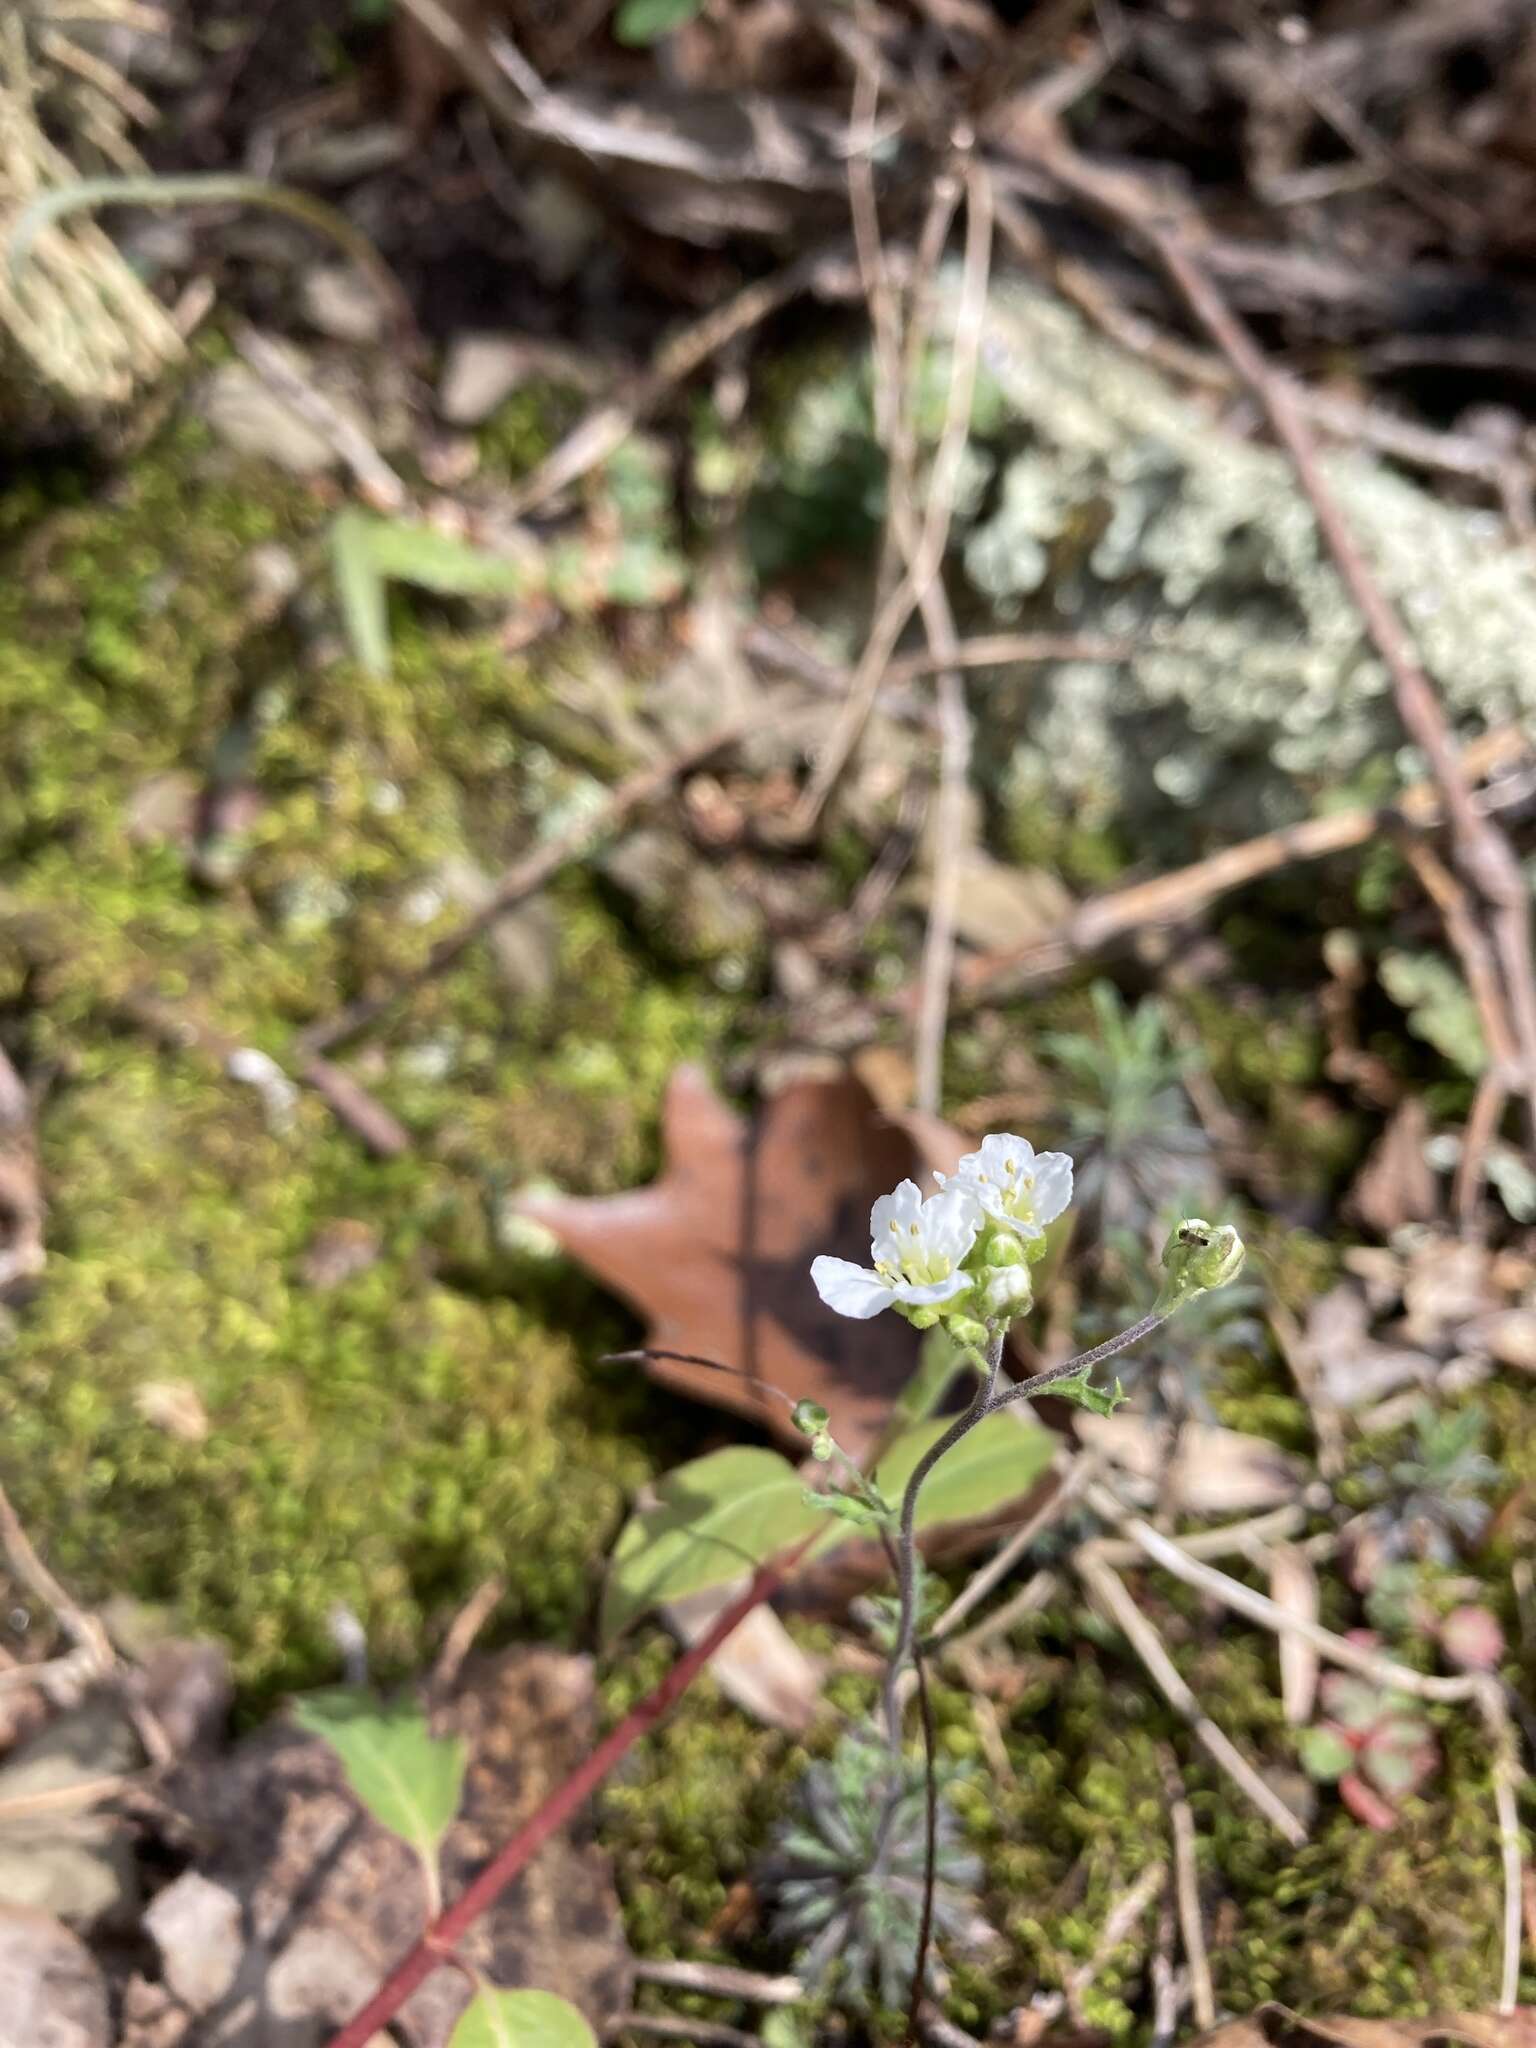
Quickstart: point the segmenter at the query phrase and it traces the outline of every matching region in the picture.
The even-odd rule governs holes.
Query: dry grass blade
[[[1159,1635],[1116,1573],[1090,1543],[1077,1553],[1075,1561],[1080,1575],[1098,1605],[1127,1638],[1168,1703],[1186,1719],[1198,1740],[1239,1790],[1292,1847],[1300,1847],[1308,1840],[1307,1830],[1202,1707],[1172,1661]]]
[[[1321,1657],[1316,1645],[1298,1632],[1289,1631],[1281,1636],[1279,1648],[1282,1703],[1287,1721],[1293,1728],[1305,1725],[1312,1717]],[[1316,1621],[1319,1610],[1319,1592],[1316,1571],[1306,1554],[1292,1544],[1276,1544],[1269,1553],[1270,1596],[1286,1613]]]

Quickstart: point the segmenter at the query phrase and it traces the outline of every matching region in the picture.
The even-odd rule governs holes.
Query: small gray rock
[[[307,271],[301,280],[299,295],[302,314],[317,331],[337,340],[359,344],[376,343],[384,329],[387,312],[377,285],[352,264],[319,265]]]
[[[303,476],[320,474],[332,467],[336,458],[327,440],[279,399],[246,363],[233,361],[220,365],[203,386],[198,409],[214,433],[237,454],[269,460],[293,474]]]
[[[451,425],[468,427],[483,423],[519,385],[527,374],[526,347],[514,336],[470,333],[457,337],[449,346],[439,390],[438,408],[440,416]]]
[[[163,1977],[176,1997],[195,2012],[204,2013],[225,1997],[236,1980],[245,1946],[240,1902],[231,1891],[190,1870],[154,1898],[142,1921],[158,1949]]]
[[[0,1908],[0,2048],[110,2048],[107,1990],[101,1972],[81,1940],[48,1914]]]

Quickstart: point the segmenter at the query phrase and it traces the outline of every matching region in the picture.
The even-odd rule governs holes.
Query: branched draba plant
[[[1063,1214],[1072,1198],[1072,1161],[1062,1153],[1040,1153],[1016,1134],[991,1134],[927,1199],[910,1179],[873,1205],[870,1269],[828,1256],[815,1259],[811,1276],[823,1301],[837,1312],[864,1320],[890,1307],[921,1330],[941,1324],[979,1373],[974,1399],[915,1463],[897,1506],[855,1469],[851,1494],[821,1496],[838,1514],[875,1525],[894,1555],[900,1598],[899,1621],[884,1680],[886,1738],[899,1776],[902,1756],[901,1676],[916,1648],[920,1569],[916,1535],[920,1495],[935,1466],[987,1418],[1048,1388],[1102,1412],[1121,1397],[1092,1385],[1092,1371],[1146,1339],[1189,1301],[1236,1278],[1246,1255],[1236,1229],[1189,1217],[1175,1226],[1163,1251],[1163,1283],[1150,1312],[1108,1340],[1018,1384],[1004,1380],[1003,1359],[1009,1326],[1033,1304],[1032,1269],[1046,1253],[1046,1227]],[[795,1414],[817,1457],[851,1466],[830,1436],[826,1411],[802,1402]],[[912,2024],[924,1989],[930,1914],[926,1909],[918,1939],[912,1987]]]
[[[910,1179],[875,1204],[871,1214],[871,1270],[825,1255],[812,1262],[812,1278],[821,1297],[834,1311],[862,1319],[893,1307],[920,1330],[942,1324],[979,1371],[979,1385],[973,1401],[917,1462],[896,1511],[861,1482],[858,1502],[874,1520],[893,1520],[902,1609],[885,1686],[887,1731],[893,1749],[900,1748],[899,1680],[914,1646],[918,1572],[915,1536],[918,1498],[933,1468],[985,1418],[1048,1388],[1095,1410],[1114,1405],[1119,1396],[1093,1387],[1090,1373],[1160,1329],[1184,1303],[1237,1277],[1246,1253],[1236,1230],[1189,1217],[1175,1226],[1163,1251],[1165,1278],[1152,1310],[1116,1336],[1023,1382],[999,1384],[1008,1327],[1033,1306],[1032,1272],[1046,1251],[1046,1226],[1060,1218],[1072,1199],[1072,1162],[1064,1153],[1036,1153],[1028,1141],[1014,1134],[990,1134],[927,1199]],[[820,1457],[833,1455],[825,1412],[803,1403],[796,1416]]]

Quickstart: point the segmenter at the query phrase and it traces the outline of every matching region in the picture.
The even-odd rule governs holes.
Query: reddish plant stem
[[[541,1806],[428,1929],[372,1997],[331,2040],[328,2048],[365,2048],[435,1968],[452,1960],[456,1945],[552,1835],[569,1820],[628,1751],[667,1715],[716,1651],[748,1614],[777,1591],[805,1544],[776,1564],[761,1566],[744,1592],[700,1639],[677,1660],[657,1686],[625,1716],[579,1768]]]

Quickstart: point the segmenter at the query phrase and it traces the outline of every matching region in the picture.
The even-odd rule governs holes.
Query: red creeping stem
[[[656,1687],[623,1718],[583,1764],[544,1803],[470,1883],[455,1902],[438,1917],[374,1995],[331,2040],[327,2048],[364,2048],[435,1969],[450,1959],[456,1945],[551,1836],[571,1818],[625,1754],[669,1712],[716,1651],[750,1611],[777,1592],[803,1544],[785,1560],[759,1568],[744,1593],[725,1610],[707,1632],[676,1661]]]

